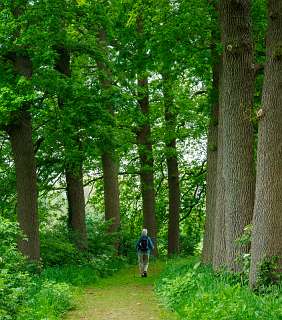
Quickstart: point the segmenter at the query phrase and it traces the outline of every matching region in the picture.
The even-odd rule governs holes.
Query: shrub
[[[28,294],[28,298],[26,302],[22,307],[16,319],[19,320],[41,320],[45,319],[52,320],[58,319],[58,317],[67,310],[69,310],[72,306],[73,296],[72,291],[70,286],[64,283],[57,283],[49,281],[41,282],[40,279],[36,281],[30,286]]]
[[[13,319],[26,295],[26,291],[31,280],[30,276],[26,270],[26,261],[22,255],[18,251],[16,247],[16,240],[20,233],[17,224],[10,221],[0,216],[0,250],[1,254],[0,259],[0,320],[6,320]]]
[[[95,232],[89,237],[89,251],[82,253],[78,252],[74,245],[69,241],[67,233],[62,230],[59,225],[51,230],[43,230],[41,247],[42,259],[44,268],[38,275],[38,267],[36,268],[25,259],[17,249],[16,240],[20,235],[18,225],[0,216],[0,320],[41,320],[45,319],[52,320],[59,319],[60,315],[72,307],[73,295],[75,291],[75,286],[80,286],[94,283],[99,277],[103,277],[111,274],[121,267],[125,262],[123,258],[117,257],[113,246],[113,242],[110,236],[103,234],[105,225],[97,227]]]
[[[67,234],[61,226],[57,226],[56,230],[49,230],[42,232],[41,237],[41,258],[44,266],[57,266],[61,265],[74,264],[83,258],[81,255],[70,241]]]

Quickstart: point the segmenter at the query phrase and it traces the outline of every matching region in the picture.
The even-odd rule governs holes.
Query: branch
[[[196,92],[192,95],[192,99],[193,98],[199,95],[206,94],[209,92],[206,90],[200,90]]]
[[[35,142],[34,147],[34,153],[36,154],[38,151],[42,143],[45,139],[44,137],[41,137]]]
[[[187,214],[181,218],[180,218],[179,222],[181,222],[189,217],[192,211],[199,203],[205,190],[205,188],[202,188],[202,189],[199,194],[198,198],[193,197],[195,198],[193,199],[197,200],[193,203],[191,205]],[[194,194],[195,196],[198,190],[199,186],[198,184],[195,190]]]

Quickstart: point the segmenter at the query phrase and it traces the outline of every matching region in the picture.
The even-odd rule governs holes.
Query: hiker
[[[147,229],[143,229],[141,235],[141,236],[137,243],[136,247],[138,256],[139,268],[141,277],[147,277],[147,274],[149,262],[149,258],[151,251],[155,248],[151,239],[148,235]]]

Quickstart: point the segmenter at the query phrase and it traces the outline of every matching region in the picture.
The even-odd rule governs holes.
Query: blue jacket
[[[154,249],[154,245],[152,239],[148,236],[145,237],[148,239],[148,252],[146,253],[152,253],[150,252]],[[139,248],[139,244],[142,238],[146,236],[141,236],[137,242],[136,244],[136,248],[137,252],[141,252],[141,250]]]

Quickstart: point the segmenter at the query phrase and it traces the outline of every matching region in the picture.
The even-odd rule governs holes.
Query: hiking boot
[[[143,277],[147,277],[147,273],[148,272],[144,271]]]

